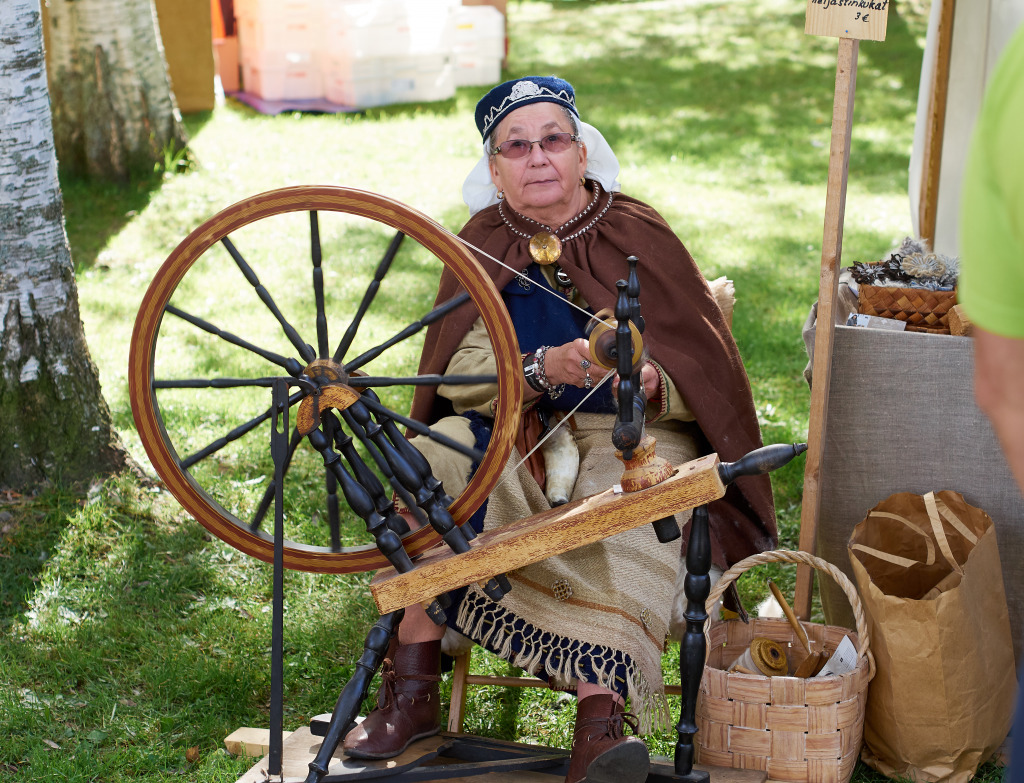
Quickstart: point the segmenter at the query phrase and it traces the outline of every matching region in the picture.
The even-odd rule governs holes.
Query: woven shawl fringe
[[[637,714],[640,732],[644,734],[669,728],[672,720],[667,700],[663,692],[655,692],[639,667],[624,653],[609,647],[569,638],[553,632],[536,629],[529,635],[519,631],[523,646],[518,655],[512,651],[512,639],[516,615],[491,600],[475,586],[471,586],[460,604],[456,624],[461,632],[514,665],[534,675],[543,672],[560,687],[569,687],[573,680],[586,680],[581,664],[587,658],[598,678],[597,685],[614,691],[612,680],[617,664],[625,664],[626,686],[633,712]]]

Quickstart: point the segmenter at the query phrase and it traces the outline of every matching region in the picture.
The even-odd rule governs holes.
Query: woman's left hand
[[[641,375],[644,390],[647,400],[651,400],[657,397],[660,392],[661,380],[660,374],[655,366],[649,362],[645,362],[641,369]],[[612,382],[613,394],[617,394],[619,380],[619,376],[616,374]]]

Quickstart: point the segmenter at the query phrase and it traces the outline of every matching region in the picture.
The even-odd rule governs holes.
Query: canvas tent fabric
[[[923,237],[932,241],[932,250],[949,255],[959,255],[959,230],[960,191],[970,135],[980,108],[985,86],[1003,49],[1015,31],[1024,21],[1024,0],[958,0],[955,10],[949,66],[949,79],[940,168],[935,233],[935,237]],[[942,0],[933,0],[923,58],[908,187],[914,236],[920,236],[921,194],[928,126],[930,122],[930,98],[938,48],[937,35]]]
[[[985,415],[977,407],[973,398],[973,344],[970,338],[836,326],[821,472],[821,509],[817,530],[817,554],[853,577],[846,545],[853,529],[872,507],[896,492],[924,493],[948,489],[959,491],[969,503],[986,511],[994,521],[1018,668],[1024,651],[1024,502]],[[826,623],[854,626],[848,599],[827,580],[821,580],[820,589]]]

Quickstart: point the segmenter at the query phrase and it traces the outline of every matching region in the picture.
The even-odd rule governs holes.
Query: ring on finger
[[[587,374],[586,372],[584,382],[584,388],[588,389],[592,388],[593,384],[593,379],[588,372]]]
[[[589,359],[584,358],[580,362],[580,367],[586,371],[592,364]]]

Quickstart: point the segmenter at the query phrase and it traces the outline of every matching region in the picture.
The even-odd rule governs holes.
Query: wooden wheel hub
[[[348,385],[349,376],[340,364],[330,359],[318,359],[309,364],[303,372],[319,389],[318,393],[302,400],[299,406],[297,425],[299,433],[304,436],[320,425],[320,414],[327,409],[343,410],[349,407],[359,399],[359,394]]]

